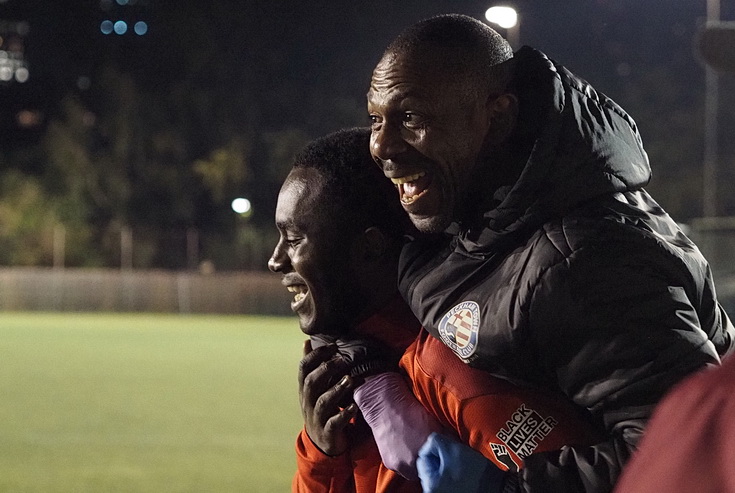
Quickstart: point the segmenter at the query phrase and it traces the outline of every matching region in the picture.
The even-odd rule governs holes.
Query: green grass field
[[[295,466],[293,446],[301,423],[297,393],[296,375],[303,337],[294,318],[124,314],[1,313],[0,321],[0,492],[287,492]]]

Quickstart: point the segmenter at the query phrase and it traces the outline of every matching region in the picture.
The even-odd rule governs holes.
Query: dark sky
[[[148,7],[142,10],[150,25],[150,32],[140,44],[161,42],[161,35],[186,38],[188,33],[178,31],[172,23],[184,16],[200,19],[199,29],[217,31],[220,27],[211,11],[231,11],[233,26],[239,21],[249,33],[243,40],[253,40],[270,45],[281,54],[280,64],[287,59],[293,66],[292,76],[334,86],[336,77],[343,80],[336,86],[347,93],[365,89],[370,70],[385,44],[404,27],[422,18],[439,13],[458,12],[481,18],[491,2],[459,0],[452,1],[406,0],[296,2],[290,1],[148,0]],[[610,92],[647,63],[672,62],[672,70],[697,70],[691,40],[705,13],[705,0],[519,0],[514,3],[521,16],[521,42],[538,48],[597,85],[601,90]],[[109,55],[110,41],[100,34],[98,26],[104,15],[99,0],[5,0],[0,3],[0,18],[27,19],[32,27],[27,42],[27,57],[32,63],[32,73],[35,77],[50,75],[69,81],[89,70],[96,59]],[[341,67],[338,73],[320,71],[319,65],[326,61],[329,67]],[[175,70],[159,59],[151,70]],[[723,18],[735,18],[727,8],[723,4]],[[248,45],[232,48],[249,51]]]
[[[135,8],[116,6],[116,0],[0,0],[0,18],[28,20],[30,27],[26,49],[32,80],[45,81],[34,97],[43,97],[75,86],[80,76],[94,77],[95,69],[106,60],[114,59],[146,86],[164,88],[172,81],[189,77],[205,78],[213,60],[226,60],[208,82],[212,90],[234,95],[247,82],[249,99],[270,105],[259,110],[258,124],[269,131],[300,126],[313,136],[341,127],[353,115],[360,112],[358,123],[367,123],[363,102],[372,69],[387,43],[403,28],[423,18],[440,13],[456,12],[483,19],[485,10],[495,3],[472,0],[384,0],[366,1],[330,0],[315,2],[285,0],[137,0]],[[641,104],[651,100],[635,89],[646,78],[649,91],[662,81],[662,99],[649,102],[657,107],[703,107],[704,71],[693,49],[693,39],[705,16],[707,0],[519,0],[511,2],[520,13],[520,41],[545,52],[618,102],[638,120]],[[98,27],[104,18],[114,18],[116,11],[146,19],[150,30],[144,37],[102,35]],[[345,102],[345,117],[341,122],[319,107],[325,99]],[[658,121],[649,117],[639,121],[645,142]],[[722,2],[722,19],[735,19],[735,1]],[[111,3],[112,11],[104,12],[99,1]],[[657,74],[653,84],[648,74]]]

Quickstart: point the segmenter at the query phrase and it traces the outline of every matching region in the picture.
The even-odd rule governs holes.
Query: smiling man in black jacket
[[[402,254],[399,283],[402,293],[423,325],[467,363],[519,384],[549,389],[564,395],[607,431],[607,440],[590,447],[569,447],[526,457],[524,470],[505,480],[505,491],[609,491],[637,443],[654,406],[675,383],[733,350],[735,330],[717,301],[710,268],[697,248],[644,189],[650,178],[650,165],[634,120],[614,102],[536,50],[524,46],[514,56],[508,44],[489,27],[469,17],[448,14],[420,22],[403,32],[387,49],[374,70],[368,97],[368,108],[372,121],[371,154],[396,186],[403,206],[417,228],[429,237],[408,243]],[[433,477],[426,479],[425,491],[471,491],[442,474],[442,468],[461,467],[462,449],[451,451],[460,461],[448,459],[441,442],[423,449],[424,461]]]

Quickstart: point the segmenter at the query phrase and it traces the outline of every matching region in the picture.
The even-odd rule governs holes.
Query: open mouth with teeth
[[[306,297],[308,293],[308,288],[304,285],[298,284],[300,285],[291,285],[287,286],[287,290],[292,293],[294,293],[294,297],[291,306],[292,310],[296,311]]]
[[[392,183],[396,186],[399,192],[401,203],[405,206],[409,206],[413,204],[425,194],[431,181],[430,177],[424,171],[418,173],[396,178],[391,178]]]

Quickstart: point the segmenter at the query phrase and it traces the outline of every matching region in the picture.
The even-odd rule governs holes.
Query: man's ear
[[[362,242],[363,258],[368,261],[373,261],[382,257],[388,251],[390,244],[389,240],[385,235],[378,227],[373,226],[366,229],[361,236]]]
[[[518,115],[518,99],[516,95],[508,93],[504,93],[499,96],[491,96],[487,101],[489,121],[488,142],[491,144],[499,144],[506,140],[515,127]]]

